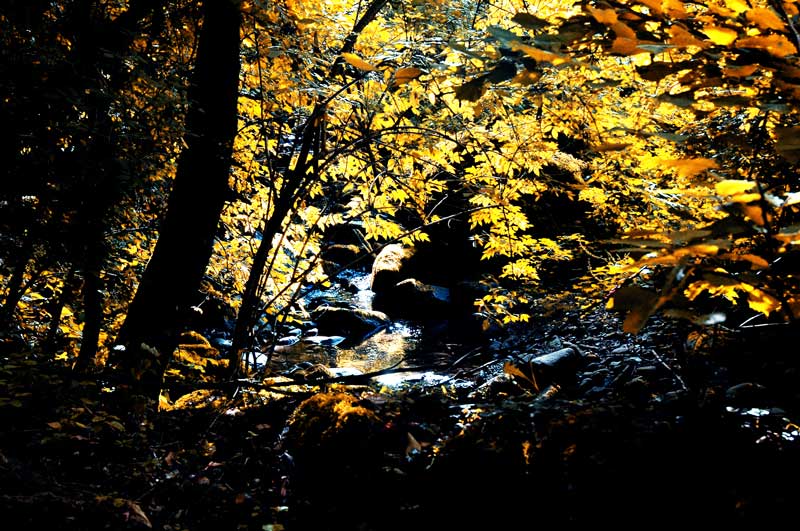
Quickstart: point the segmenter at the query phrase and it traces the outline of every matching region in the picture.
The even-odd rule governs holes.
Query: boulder
[[[384,247],[378,254],[373,262],[371,283],[370,288],[377,294],[384,293],[393,287],[399,282],[407,278],[411,278],[414,275],[408,270],[410,261],[414,254],[413,249],[405,247],[399,244],[391,244]]]
[[[443,318],[447,316],[450,311],[450,292],[447,288],[425,284],[413,278],[409,278],[399,282],[384,292],[376,295],[372,305],[378,309],[383,310],[395,317],[418,319]]]
[[[351,244],[331,244],[322,248],[320,252],[320,258],[322,262],[323,269],[327,275],[332,275],[338,273],[340,269],[356,263],[362,254],[362,249],[358,246]]]
[[[312,317],[316,323],[319,334],[331,336],[344,336],[349,340],[356,340],[366,337],[390,324],[390,319],[386,314],[378,311],[324,305],[318,308],[313,312]]]

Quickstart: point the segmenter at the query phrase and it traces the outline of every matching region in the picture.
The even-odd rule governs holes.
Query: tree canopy
[[[27,352],[33,363],[67,365],[77,379],[91,377],[141,421],[141,408],[170,410],[165,381],[183,381],[176,361],[187,360],[206,385],[222,387],[254,376],[255,357],[266,356],[262,377],[274,352],[317,319],[322,304],[310,305],[316,289],[348,289],[341,272],[367,271],[386,246],[432,257],[422,266],[433,278],[426,295],[446,284],[480,333],[526,329],[566,308],[589,312],[599,305],[620,314],[623,333],[645,333],[654,316],[687,322],[695,339],[712,330],[748,330],[762,326],[794,327],[800,314],[800,115],[800,3],[796,0],[327,0],[313,3],[296,0],[13,0],[0,7],[0,180],[0,337],[4,351]],[[537,377],[518,360],[506,364],[506,373],[541,393]],[[187,339],[220,355],[201,363],[180,346]],[[342,398],[336,407],[359,412],[359,404]]]

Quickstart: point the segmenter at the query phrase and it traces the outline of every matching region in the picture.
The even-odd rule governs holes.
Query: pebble
[[[641,366],[636,368],[636,373],[640,375],[652,375],[656,374],[659,370],[657,366],[651,365],[647,365],[645,366]]]

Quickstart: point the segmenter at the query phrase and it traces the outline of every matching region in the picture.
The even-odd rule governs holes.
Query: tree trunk
[[[59,293],[49,310],[51,316],[47,334],[42,348],[45,354],[54,355],[56,351],[62,313],[68,299],[70,298],[73,291],[75,279],[75,269],[73,266],[66,275]]]
[[[33,256],[34,250],[34,239],[30,229],[26,234],[18,253],[16,262],[6,287],[8,293],[5,300],[0,308],[0,328],[4,328],[12,323],[14,314],[18,304],[24,293],[24,282],[25,272]]]
[[[77,32],[72,58],[77,76],[74,84],[87,94],[85,104],[87,111],[85,143],[74,152],[81,172],[75,177],[84,198],[78,210],[73,227],[75,246],[83,278],[82,296],[84,309],[84,323],[79,354],[74,369],[79,373],[94,365],[103,323],[104,296],[103,267],[108,254],[105,238],[106,218],[123,193],[123,171],[117,147],[117,128],[112,118],[111,110],[113,102],[119,93],[129,82],[130,72],[121,65],[142,23],[157,12],[157,3],[153,0],[134,0],[126,11],[112,22],[106,22],[94,13],[96,6],[92,0],[81,0],[74,5],[72,15]],[[114,60],[108,61],[109,54]]]
[[[185,141],[186,147],[179,160],[176,176],[157,244],[128,312],[117,342],[126,348],[115,362],[133,394],[157,400],[166,367],[177,344],[177,338],[190,307],[197,302],[198,289],[212,252],[214,239],[225,200],[229,193],[228,183],[233,143],[236,133],[239,72],[240,14],[238,2],[230,0],[207,0],[203,5],[203,20],[195,66],[191,79]]]

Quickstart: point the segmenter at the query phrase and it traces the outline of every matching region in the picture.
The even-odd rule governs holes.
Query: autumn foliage
[[[474,302],[488,323],[528,321],[533,305],[558,304],[563,291],[580,291],[584,305],[606,300],[608,307],[626,312],[625,331],[638,332],[656,311],[707,325],[723,323],[734,327],[760,320],[793,321],[800,312],[797,242],[800,81],[797,1],[713,1],[650,0],[581,2],[296,2],[241,2],[241,62],[237,128],[226,200],[203,283],[184,315],[196,315],[221,301],[228,323],[246,300],[242,340],[276,332],[281,323],[295,318],[302,287],[327,281],[320,257],[330,228],[354,223],[368,251],[398,240],[408,245],[429,241],[436,228],[455,219],[465,223],[484,260],[486,295]],[[7,186],[2,193],[3,318],[60,359],[73,359],[92,322],[102,363],[115,338],[158,237],[157,229],[184,142],[188,73],[195,57],[200,17],[193,3],[104,2],[88,10],[78,0],[4,7],[0,14],[3,45],[4,123],[14,124],[3,144]],[[20,72],[30,66],[37,76],[31,84]],[[91,240],[83,227],[102,227]],[[112,40],[121,26],[127,41]],[[557,278],[562,263],[570,276]]]

